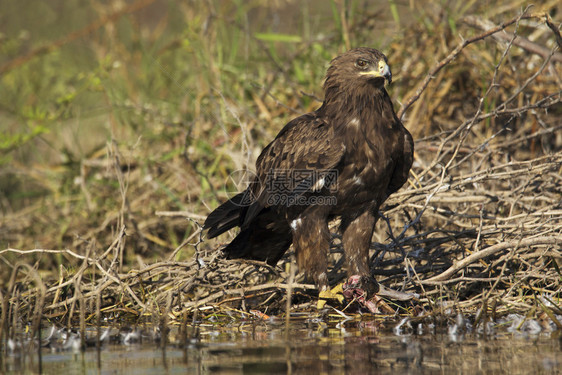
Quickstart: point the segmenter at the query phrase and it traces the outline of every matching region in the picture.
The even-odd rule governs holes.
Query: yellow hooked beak
[[[387,63],[383,60],[382,60],[378,62],[378,66],[377,69],[375,69],[358,73],[361,75],[368,75],[374,77],[380,77],[386,79],[390,85],[392,79],[392,75],[389,67]]]

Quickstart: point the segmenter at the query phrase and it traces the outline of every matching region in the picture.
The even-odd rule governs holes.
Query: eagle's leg
[[[369,250],[373,233],[376,218],[371,210],[367,210],[357,217],[350,220],[342,217],[342,243],[346,259],[348,277],[355,275],[370,275],[368,262]]]
[[[293,234],[293,243],[295,250],[299,270],[304,272],[308,278],[312,278],[318,287],[320,292],[327,290],[329,286],[327,272],[327,256],[330,245],[330,235],[327,218],[322,212],[315,207],[311,206],[302,214],[296,219],[291,222],[291,226]]]
[[[374,313],[377,309],[370,300],[379,290],[376,280],[371,276],[368,263],[370,246],[374,228],[376,221],[375,210],[367,210],[357,217],[352,219],[346,218],[342,218],[342,243],[346,259],[348,277],[348,281],[343,285],[343,294],[346,299],[351,300],[355,299]]]

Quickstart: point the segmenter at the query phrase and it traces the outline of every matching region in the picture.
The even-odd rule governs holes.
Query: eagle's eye
[[[368,61],[364,59],[360,58],[356,61],[356,66],[360,68],[364,68],[368,65]]]

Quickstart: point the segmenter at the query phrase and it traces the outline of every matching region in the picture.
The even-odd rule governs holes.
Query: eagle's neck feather
[[[352,119],[356,119],[362,124],[371,124],[382,117],[392,116],[393,112],[392,105],[384,88],[369,87],[365,89],[352,91],[339,87],[329,87],[325,93],[325,99],[323,104],[319,111],[321,115],[326,116],[335,127],[346,126]]]

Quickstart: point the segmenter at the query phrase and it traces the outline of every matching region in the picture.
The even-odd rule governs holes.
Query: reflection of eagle
[[[299,268],[313,279],[322,291],[328,287],[327,256],[330,246],[329,219],[341,217],[340,229],[350,284],[367,290],[370,294],[377,291],[377,284],[369,273],[368,254],[379,207],[388,196],[399,189],[407,180],[413,157],[413,139],[396,116],[389,96],[384,87],[385,81],[391,82],[391,72],[385,56],[379,51],[369,48],[355,48],[332,60],[324,84],[325,98],[322,106],[314,112],[303,115],[289,122],[263,151],[256,161],[256,177],[247,190],[235,196],[212,212],[205,221],[204,227],[212,238],[236,226],[241,228],[240,233],[223,250],[229,258],[243,258],[261,260],[274,265],[293,243]]]

